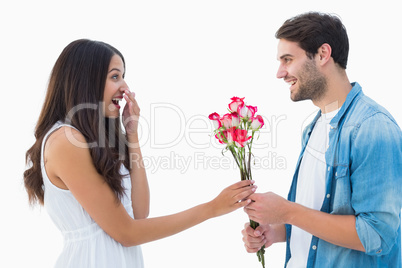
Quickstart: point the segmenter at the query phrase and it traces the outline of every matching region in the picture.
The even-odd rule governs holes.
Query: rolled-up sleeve
[[[364,120],[362,124],[356,127],[352,140],[350,171],[351,186],[352,190],[351,204],[356,214],[356,229],[361,242],[363,245],[367,254],[372,255],[381,255],[388,254],[396,242],[401,220],[400,216],[402,201],[402,136],[401,131],[395,122],[386,115],[381,113],[376,113]]]

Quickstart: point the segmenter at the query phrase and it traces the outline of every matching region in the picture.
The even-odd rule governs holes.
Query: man
[[[285,267],[401,267],[401,217],[402,191],[402,133],[394,119],[387,111],[365,95],[358,83],[350,83],[345,70],[346,69],[349,47],[347,33],[341,21],[335,16],[318,13],[306,13],[287,20],[276,33],[278,40],[278,59],[280,63],[277,75],[290,85],[290,96],[293,101],[310,100],[321,109],[311,124],[304,130],[302,138],[302,148],[287,200],[271,192],[251,195],[252,203],[244,208],[251,219],[260,223],[260,227],[253,231],[248,223],[242,232],[247,252],[257,252],[264,244],[266,248],[274,243],[286,241],[287,247]]]

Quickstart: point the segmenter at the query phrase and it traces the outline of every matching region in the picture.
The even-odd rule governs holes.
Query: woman
[[[38,202],[45,206],[53,221],[63,234],[65,241],[64,248],[55,267],[143,267],[142,254],[138,245],[175,234],[210,218],[222,215],[244,206],[251,202],[246,198],[257,189],[252,182],[239,182],[225,189],[212,201],[173,215],[148,219],[149,207],[149,189],[138,140],[137,130],[140,111],[134,93],[130,92],[124,80],[125,70],[125,62],[121,53],[113,47],[102,42],[86,40],[77,40],[68,45],[58,58],[52,71],[45,101],[35,131],[36,143],[27,151],[26,158],[31,167],[24,172],[24,181],[31,204]],[[124,98],[127,102],[122,112],[121,121],[119,102]],[[125,129],[124,133],[121,127],[122,123]]]

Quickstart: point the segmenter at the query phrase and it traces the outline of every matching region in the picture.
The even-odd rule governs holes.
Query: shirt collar
[[[335,128],[337,127],[340,121],[343,117],[355,98],[362,92],[362,88],[361,87],[357,82],[353,82],[352,84],[351,82],[352,88],[350,92],[349,92],[345,101],[339,111],[331,121],[331,126]]]
[[[357,82],[353,82],[352,84],[351,82],[352,88],[350,92],[349,92],[345,101],[342,106],[339,110],[338,112],[331,121],[330,124],[332,128],[337,128],[341,118],[342,118],[357,95],[358,95],[362,92],[362,88],[361,87]],[[317,113],[317,114],[306,130],[307,135],[310,135],[315,124],[320,117],[321,115],[321,111],[320,109]]]

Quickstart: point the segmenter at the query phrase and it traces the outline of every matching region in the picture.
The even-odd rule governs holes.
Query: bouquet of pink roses
[[[226,145],[225,149],[231,152],[240,171],[241,180],[252,180],[251,169],[251,151],[255,133],[259,131],[264,124],[263,118],[259,115],[256,115],[257,110],[257,106],[249,106],[244,103],[244,98],[235,97],[231,98],[232,102],[228,106],[230,112],[221,116],[216,112],[209,115],[209,119],[213,122],[215,128],[214,133],[219,142]],[[257,252],[258,258],[264,268],[265,266],[264,254],[265,252],[264,246]],[[256,222],[250,220],[250,224],[253,229],[257,228],[260,225]]]

